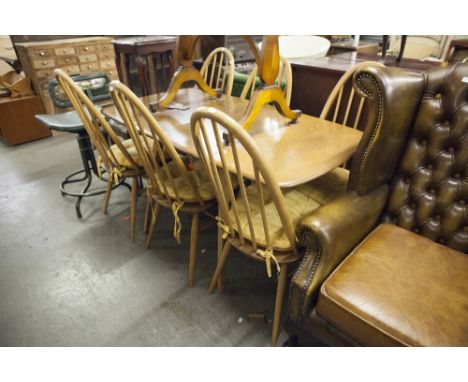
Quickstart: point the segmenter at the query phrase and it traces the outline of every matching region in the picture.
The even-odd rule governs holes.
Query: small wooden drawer
[[[63,70],[69,75],[75,74],[79,74],[80,73],[80,69],[78,65],[70,65],[62,67],[62,71]]]
[[[100,60],[113,60],[115,59],[114,52],[110,51],[106,51],[102,53],[99,53],[99,56]]]
[[[54,68],[55,66],[55,61],[52,59],[46,59],[42,60],[35,60],[32,62],[32,66],[36,69],[50,68]]]
[[[119,79],[118,74],[116,70],[109,70],[111,71],[107,71],[107,73],[111,80],[117,80]]]
[[[85,55],[80,55],[79,58],[79,62],[81,63],[85,63],[90,62],[97,61],[97,55],[95,54],[89,54]]]
[[[96,46],[96,50],[103,52],[109,50],[113,50],[113,44],[111,43],[105,43],[103,44],[99,44]]]
[[[80,67],[82,73],[88,72],[91,71],[95,71],[99,70],[99,65],[97,62],[93,62],[91,63],[85,64],[81,64]]]
[[[77,52],[81,54],[84,53],[91,53],[96,51],[96,45],[88,44],[86,45],[81,45],[76,47]]]
[[[51,51],[47,49],[44,49],[40,50],[33,50],[29,52],[30,55],[32,59],[38,59],[51,57],[52,55]]]
[[[106,61],[101,61],[100,65],[101,69],[108,70],[116,69],[115,68],[115,62],[112,60],[108,60]]]
[[[78,61],[77,57],[60,57],[56,59],[58,60],[57,61],[58,65],[63,65],[76,64]]]
[[[42,79],[47,78],[51,78],[54,76],[53,69],[46,69],[44,70],[38,70],[36,73],[36,77]]]
[[[74,47],[64,46],[65,47],[57,48],[54,50],[56,55],[59,56],[72,55],[76,53],[76,52]]]

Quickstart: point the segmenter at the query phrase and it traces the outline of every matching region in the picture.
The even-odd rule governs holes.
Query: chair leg
[[[224,245],[224,247],[220,258],[218,261],[216,269],[211,281],[209,288],[210,295],[213,291],[216,285],[225,265],[227,258],[230,252],[232,246],[228,239]]]
[[[131,242],[135,241],[135,235],[136,219],[137,205],[138,183],[137,177],[132,177],[131,200]]]
[[[109,177],[108,181],[107,182],[106,191],[105,195],[103,213],[106,214],[107,214],[108,206],[112,190],[112,177]]]
[[[156,227],[159,217],[162,206],[159,203],[155,202],[156,204],[154,214],[152,214],[151,226],[150,227],[145,245],[145,247],[147,250],[150,246]]]
[[[283,302],[285,289],[286,289],[287,273],[287,264],[281,265],[279,278],[277,288],[275,307],[273,322],[272,337],[272,346],[275,346],[278,338],[280,321]]]
[[[188,284],[190,289],[193,285],[193,281],[195,270],[196,259],[197,251],[197,245],[199,229],[198,230],[199,224],[199,213],[193,215],[192,220],[191,229],[190,246],[189,269],[189,279]]]
[[[222,236],[223,232],[221,228],[219,227],[218,226],[217,251],[217,261],[219,262],[220,260],[223,248],[224,241]],[[218,279],[217,286],[219,291],[223,293],[224,287],[224,279],[222,271]]]
[[[144,223],[144,233],[147,234],[149,229],[151,213],[151,197],[150,199],[147,195],[146,204],[145,214]]]

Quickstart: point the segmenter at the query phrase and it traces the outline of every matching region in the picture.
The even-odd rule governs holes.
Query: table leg
[[[123,76],[122,60],[122,56],[120,53],[116,52],[115,53],[115,62],[118,74],[119,80],[123,81],[124,75]]]
[[[382,44],[382,51],[380,61],[382,63],[386,62],[385,61],[388,44],[389,39],[389,35],[383,35]]]
[[[398,62],[400,62],[402,60],[406,43],[407,37],[407,35],[402,35],[401,40],[400,48],[398,56],[396,60]]]
[[[121,54],[121,55],[124,67],[124,71],[125,73],[122,79],[125,84],[126,85],[131,88],[131,82],[130,63],[130,58],[128,54],[122,53]]]
[[[149,90],[147,84],[146,78],[147,66],[147,62],[146,57],[140,56],[136,56],[135,59],[135,64],[137,69],[137,73],[141,91],[143,97],[149,95]]]

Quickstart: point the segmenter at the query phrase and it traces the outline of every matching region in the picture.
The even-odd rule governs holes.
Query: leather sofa
[[[433,69],[424,74],[409,73],[399,69],[370,67],[356,72],[352,82],[355,90],[369,99],[371,111],[359,146],[351,163],[347,190],[305,218],[297,228],[297,236],[306,248],[306,254],[291,282],[286,330],[301,344],[311,344],[310,340],[337,346],[354,345],[377,346],[468,346],[468,340],[468,123],[468,63]]]

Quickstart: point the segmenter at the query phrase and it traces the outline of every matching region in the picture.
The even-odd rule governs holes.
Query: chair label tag
[[[462,82],[467,83],[468,83],[468,77],[463,77],[462,80]]]

